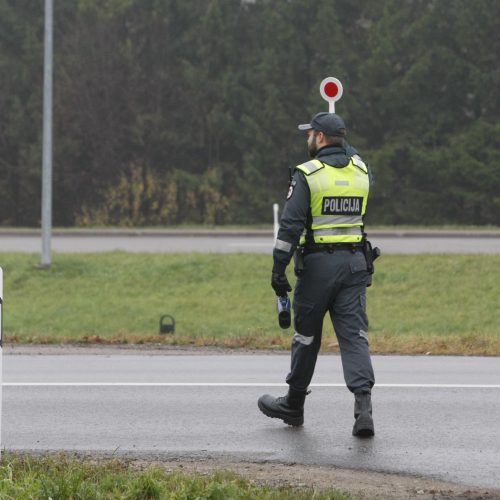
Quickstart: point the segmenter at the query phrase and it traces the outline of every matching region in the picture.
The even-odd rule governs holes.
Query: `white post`
[[[1,460],[1,448],[2,450],[1,441],[1,431],[2,409],[2,396],[3,374],[3,271],[0,267],[0,462]]]
[[[279,217],[278,219],[279,206],[276,202],[273,205],[273,211],[274,227],[273,225],[274,231],[274,241],[275,243],[277,238],[279,227]]]
[[[42,188],[42,249],[41,266],[50,266],[51,262],[51,240],[52,218],[52,112],[53,48],[53,0],[45,0],[44,57],[44,77],[43,100],[43,135]]]

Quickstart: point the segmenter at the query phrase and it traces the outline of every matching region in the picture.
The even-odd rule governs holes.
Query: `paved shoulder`
[[[171,350],[146,352],[130,350],[120,354],[102,349],[99,353],[6,354],[4,360],[3,446],[11,450],[58,450],[108,453],[119,452],[126,455],[193,458],[224,457],[236,461],[295,463],[422,475],[479,487],[500,488],[498,453],[500,434],[497,417],[500,413],[500,362],[495,358],[373,356],[378,381],[373,396],[376,437],[370,440],[352,438],[353,398],[344,385],[339,355],[320,355],[311,394],[306,400],[305,425],[300,428],[291,428],[261,415],[255,403],[262,393],[282,394],[286,389],[283,378],[289,367],[289,357],[285,355],[210,351],[209,355]]]
[[[151,230],[135,229],[127,230],[109,229],[97,230],[73,229],[61,230],[53,230],[52,239],[52,247],[55,252],[105,252],[114,251],[167,253],[173,252],[252,253],[271,254],[274,243],[272,230],[225,230],[221,229],[175,230]],[[500,231],[454,231],[374,230],[369,232],[370,238],[374,243],[382,248],[384,254],[449,253],[500,253]],[[39,230],[0,229],[0,252],[41,252],[41,238]]]

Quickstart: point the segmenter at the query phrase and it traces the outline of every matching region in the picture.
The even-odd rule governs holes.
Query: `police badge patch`
[[[362,213],[363,197],[353,197],[349,196],[339,197],[333,196],[335,197],[323,197],[322,210],[322,215],[361,215]]]
[[[292,197],[296,183],[296,181],[291,181],[289,185],[289,188],[288,193],[286,199],[287,201]]]

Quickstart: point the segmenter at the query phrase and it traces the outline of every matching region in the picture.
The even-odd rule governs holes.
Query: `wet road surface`
[[[271,254],[274,242],[272,232],[268,231],[236,231],[232,232],[202,231],[193,232],[183,231],[138,231],[79,231],[55,232],[52,238],[52,251],[57,252],[108,252],[118,250],[129,252],[143,252],[166,253],[180,252],[225,253],[256,253]],[[465,232],[385,231],[372,231],[369,236],[374,246],[379,246],[384,254],[453,253],[500,253],[500,231]],[[41,239],[38,232],[0,231],[0,252],[18,252],[41,253]]]
[[[373,398],[376,437],[363,441],[351,436],[353,417],[353,398],[344,386],[339,355],[321,354],[306,405],[305,424],[302,428],[291,428],[260,413],[255,402],[262,393],[281,395],[287,390],[283,380],[289,366],[289,354],[194,353],[173,350],[148,352],[101,350],[102,354],[79,352],[71,354],[16,354],[16,350],[5,349],[4,364],[2,447],[8,450],[63,450],[163,458],[228,457],[238,460],[330,465],[359,469],[417,474],[479,487],[500,488],[500,363],[498,358],[407,356],[373,356],[377,380]]]

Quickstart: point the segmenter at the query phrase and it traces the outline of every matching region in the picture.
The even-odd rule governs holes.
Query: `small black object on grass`
[[[174,317],[168,314],[164,315],[160,318],[160,329],[159,333],[162,334],[166,334],[175,333],[175,321]]]

